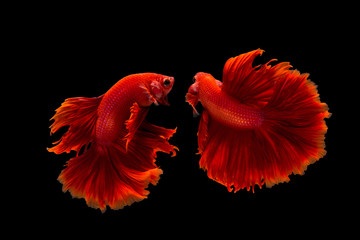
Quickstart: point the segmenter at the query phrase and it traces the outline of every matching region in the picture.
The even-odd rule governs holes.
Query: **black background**
[[[100,20],[94,16],[78,17],[77,12],[66,15],[47,16],[51,23],[40,25],[41,37],[34,52],[38,51],[41,58],[41,76],[45,81],[34,82],[47,89],[42,94],[44,109],[42,132],[44,142],[40,145],[41,159],[40,187],[39,202],[41,206],[36,209],[48,219],[110,219],[118,223],[154,225],[159,228],[165,224],[174,224],[184,229],[202,223],[223,224],[231,230],[243,224],[261,227],[274,224],[279,227],[292,226],[296,229],[311,228],[320,223],[338,224],[345,211],[344,199],[349,198],[343,189],[347,180],[337,175],[350,165],[339,164],[340,152],[338,148],[340,130],[337,126],[341,109],[338,92],[340,79],[345,75],[334,66],[339,66],[345,45],[334,38],[348,30],[335,26],[339,19],[328,13],[319,18],[316,10],[309,8],[305,12],[269,14],[269,18],[254,14],[254,18],[239,18],[234,13],[221,17],[214,12],[200,15],[195,11],[189,15],[180,13],[176,15],[158,13],[143,15],[132,15],[118,19],[114,16]],[[310,72],[310,79],[318,85],[321,101],[326,102],[334,115],[326,121],[329,128],[326,138],[327,155],[314,164],[310,165],[303,176],[290,176],[290,182],[263,189],[256,188],[254,193],[241,190],[236,193],[229,193],[225,187],[209,179],[204,171],[199,169],[196,136],[199,118],[193,118],[191,108],[185,101],[185,95],[194,75],[199,71],[211,73],[216,79],[221,79],[223,65],[229,58],[258,48],[264,49],[265,53],[255,61],[262,64],[275,57],[280,61],[288,61],[301,72]],[[164,171],[157,186],[149,186],[150,193],[147,199],[116,211],[109,209],[104,213],[88,207],[83,199],[73,199],[69,193],[63,193],[57,178],[65,163],[75,153],[56,155],[45,150],[54,141],[58,140],[61,134],[49,135],[49,119],[64,100],[71,97],[95,97],[104,93],[121,78],[131,73],[154,72],[175,77],[175,84],[169,96],[170,107],[152,105],[147,118],[153,124],[169,128],[179,127],[177,132],[169,142],[179,147],[180,151],[175,158],[159,152],[156,164]]]

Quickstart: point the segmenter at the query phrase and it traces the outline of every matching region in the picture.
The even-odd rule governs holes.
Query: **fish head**
[[[188,102],[191,106],[193,109],[193,115],[194,117],[199,115],[195,107],[199,101],[199,91],[200,85],[202,85],[204,81],[208,76],[208,75],[211,76],[210,74],[199,72],[194,77],[194,83],[190,86],[186,95],[186,102]]]
[[[196,82],[194,83],[189,87],[188,92],[190,94],[194,95],[198,95],[199,88],[199,84],[200,83]]]
[[[222,88],[222,84],[224,84],[220,81],[215,79],[211,74],[202,72],[198,72],[194,77],[194,83],[190,86],[186,95],[186,102],[187,102],[192,106],[193,110],[193,114],[194,116],[198,116],[199,114],[195,108],[198,102],[201,101],[201,97],[200,94],[199,94],[203,86],[207,86],[206,85],[215,83],[219,88]]]
[[[206,73],[200,72],[196,74],[193,79],[194,81],[194,83],[189,87],[188,92],[190,94],[194,95],[198,95],[199,89],[199,84],[201,81],[202,83],[205,76],[206,78],[206,75],[211,75]]]
[[[199,93],[200,88],[205,85],[209,83],[210,82],[215,80],[213,76],[210,74],[202,72],[198,72],[194,77],[194,82],[190,87],[189,86],[188,93],[194,95],[198,95]]]
[[[157,103],[169,106],[171,104],[169,104],[167,96],[171,90],[174,84],[174,77],[171,77],[159,74],[157,78],[152,80],[151,79],[150,88],[150,93],[155,99]]]

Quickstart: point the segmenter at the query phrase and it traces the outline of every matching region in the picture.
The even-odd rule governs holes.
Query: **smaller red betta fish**
[[[201,157],[199,164],[202,169],[207,170],[208,177],[226,186],[229,191],[236,191],[245,188],[254,190],[254,185],[271,187],[275,184],[289,181],[289,174],[303,174],[308,165],[315,162],[326,154],[324,140],[327,129],[324,119],[330,117],[327,105],[321,102],[315,84],[308,79],[308,74],[301,74],[296,70],[290,70],[291,65],[286,62],[279,63],[273,66],[269,65],[274,59],[263,65],[253,67],[252,64],[255,57],[262,54],[263,50],[258,49],[229,59],[226,63],[223,70],[223,82],[216,80],[211,74],[198,72],[195,77],[195,83],[191,85],[185,99],[193,108],[194,114],[198,114],[195,107],[199,100],[204,108],[199,125],[198,136],[198,144]]]
[[[143,73],[126,76],[120,80],[102,96],[94,98],[79,97],[66,99],[58,109],[53,117],[54,123],[50,126],[52,134],[64,126],[70,126],[68,130],[56,144],[58,144],[47,150],[58,154],[73,150],[77,152],[77,156],[68,161],[66,167],[60,174],[58,179],[63,185],[63,192],[69,191],[73,197],[84,198],[89,207],[98,208],[104,213],[107,205],[113,209],[120,209],[135,202],[143,200],[149,193],[146,189],[149,183],[156,185],[163,171],[155,165],[156,152],[161,151],[175,156],[178,148],[169,144],[167,140],[175,133],[177,129],[171,130],[150,124],[145,119],[151,103],[169,105],[167,97],[174,84],[174,78],[154,73]],[[79,151],[85,145],[85,152],[79,156]]]

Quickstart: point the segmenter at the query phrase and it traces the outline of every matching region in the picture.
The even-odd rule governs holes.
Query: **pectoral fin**
[[[209,114],[206,109],[202,112],[201,119],[199,125],[199,129],[197,134],[198,136],[198,146],[199,146],[198,150],[199,150],[198,154],[202,154],[206,147],[208,139],[208,130],[209,118]]]
[[[141,124],[144,120],[148,112],[149,108],[140,107],[136,102],[135,102],[131,108],[130,109],[131,114],[129,119],[125,122],[126,128],[128,131],[127,135],[125,136],[126,142],[126,150],[128,149],[128,145],[133,138],[137,130],[140,126]]]
[[[158,101],[157,101],[150,91],[150,89],[144,85],[140,85],[140,89],[141,88],[145,90],[145,93],[150,101],[152,102],[157,106],[159,105]]]
[[[191,93],[187,93],[186,96],[186,102],[188,102],[190,104],[193,109],[193,116],[196,117],[200,115],[196,109],[195,107],[197,104],[199,100],[197,95]]]

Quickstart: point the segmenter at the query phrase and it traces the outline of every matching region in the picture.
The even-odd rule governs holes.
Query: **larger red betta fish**
[[[160,151],[173,154],[175,156],[177,148],[169,144],[167,140],[174,134],[176,130],[171,130],[153,125],[144,120],[151,104],[163,104],[168,105],[167,96],[174,83],[175,78],[153,73],[141,73],[127,76],[120,80],[102,96],[94,98],[88,98],[80,97],[67,99],[57,110],[53,118],[54,122],[51,126],[51,133],[55,133],[60,128],[64,126],[70,126],[68,130],[56,144],[58,144],[48,150],[57,154],[64,152],[76,151],[78,155],[68,161],[66,167],[61,173],[58,179],[63,185],[63,191],[69,190],[73,197],[84,198],[89,206],[105,212],[107,204],[111,209],[119,209],[134,202],[143,200],[149,193],[146,189],[149,183],[156,185],[162,170],[155,165],[156,152]],[[85,152],[79,156],[79,150],[85,146]],[[90,148],[86,147],[91,143]]]
[[[245,188],[250,191],[257,184],[260,188],[265,184],[268,188],[278,183],[289,181],[289,174],[303,174],[306,167],[326,154],[324,140],[327,129],[324,119],[330,116],[327,105],[321,102],[314,83],[308,80],[308,74],[301,74],[296,70],[290,70],[291,65],[285,61],[272,66],[268,63],[255,67],[251,66],[255,57],[262,54],[263,50],[258,49],[229,59],[224,66],[222,82],[217,80],[211,74],[201,72],[196,74],[194,84],[190,87],[186,97],[187,101],[197,114],[195,107],[199,100],[204,108],[199,126],[198,139],[199,153],[201,154],[200,167],[207,171],[208,177],[226,186],[230,192]]]

